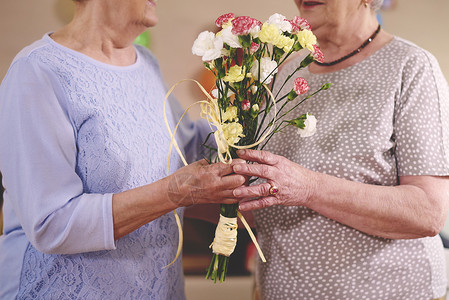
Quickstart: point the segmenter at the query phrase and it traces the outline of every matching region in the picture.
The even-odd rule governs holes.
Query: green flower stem
[[[300,65],[300,66],[296,67],[298,68],[288,76],[282,85],[279,89],[275,97],[276,99],[282,90],[286,83],[293,77],[295,73],[302,69],[306,67],[314,61],[314,59],[310,54],[305,58],[304,58]]]
[[[265,128],[260,135],[262,136],[274,122],[277,122],[288,114],[298,106],[307,100],[323,90],[327,90],[330,86],[329,84],[325,84],[321,86],[322,87],[310,95],[306,97],[293,106],[293,107],[286,112],[279,116],[280,113],[285,106],[286,106],[287,102],[286,102],[282,105],[280,110],[278,110],[276,114],[272,119],[267,127],[265,127]],[[264,145],[261,147],[261,151],[263,148],[267,143],[273,134],[282,130],[286,127],[285,125],[282,129],[278,130],[278,128],[272,131],[272,133],[267,138],[263,144]],[[286,95],[282,97],[282,98],[278,100],[280,101],[289,95],[287,93]]]
[[[207,268],[206,279],[210,279],[216,283],[218,279],[220,282],[224,282],[225,280],[229,264],[230,257],[218,254],[213,254],[209,267]],[[224,216],[230,218],[236,218],[238,210],[238,203],[233,204],[220,204],[220,214]],[[231,154],[232,158],[237,158],[236,149],[231,148]]]
[[[267,110],[265,108],[264,110],[259,112],[260,115],[263,111],[264,113],[260,124],[263,125],[268,114]],[[258,137],[260,133],[260,131],[262,127],[263,126],[259,126],[256,132],[256,135],[254,136]],[[265,92],[266,94],[266,91]]]
[[[304,67],[300,65],[293,73],[288,76],[286,80],[285,80],[277,93],[274,97],[276,99],[279,95],[280,91],[281,91],[288,81],[293,75]],[[267,104],[270,102],[266,101],[268,110],[266,109],[262,110],[261,113],[263,112],[264,113],[261,124],[264,124],[264,122],[267,116],[269,111],[272,108],[273,104]],[[262,136],[263,134],[264,133],[260,134],[260,129],[261,131],[262,126],[259,126],[258,131],[257,129],[256,137]],[[274,86],[277,77],[275,73],[271,86]],[[276,104],[283,100],[286,96],[285,96],[281,98],[277,100],[275,100]],[[293,52],[290,52],[287,56],[279,65],[285,61],[285,59]],[[265,93],[265,97],[268,98],[267,93]],[[263,130],[266,131],[267,127]]]
[[[285,107],[288,102],[284,102],[280,109],[278,110],[277,110],[276,114],[267,126],[263,129],[262,133],[260,133],[260,128],[261,130],[262,126],[260,126],[258,132],[256,136],[257,138],[257,140],[261,138],[272,125],[274,120],[278,121],[278,117],[277,119],[276,117]],[[276,101],[276,105],[288,96],[288,94]],[[269,111],[265,109],[264,111],[265,111],[264,117],[261,124],[265,121],[265,119],[268,114],[267,111]],[[276,132],[275,130],[272,132]]]
[[[260,148],[260,150],[263,150],[264,148],[272,137],[273,137],[274,134],[281,131],[288,126],[290,125],[288,124],[286,125],[281,128],[280,128],[281,126],[284,122],[289,123],[285,121],[284,121],[279,124],[277,128],[270,133],[263,144]]]
[[[287,83],[294,75],[294,74],[305,67],[299,66],[299,67],[295,69],[295,71],[290,74],[283,83],[282,85],[279,89],[276,95],[275,96],[276,99],[279,95],[279,94]]]
[[[276,119],[276,121],[282,118],[292,111],[293,110],[298,106],[310,98],[317,94],[323,90],[325,90],[329,88],[330,87],[326,84],[323,85],[319,88],[321,89],[319,89],[310,95],[306,97],[300,101],[290,109],[282,115]],[[277,117],[276,115],[275,117]]]

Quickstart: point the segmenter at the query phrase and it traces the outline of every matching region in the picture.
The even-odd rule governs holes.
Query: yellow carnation
[[[236,145],[240,140],[240,138],[245,136],[243,133],[243,127],[240,123],[234,122],[232,123],[227,123],[223,124],[222,129],[223,127],[223,134],[227,142],[231,145]]]
[[[242,80],[245,78],[244,71],[245,71],[241,66],[235,65],[230,68],[227,74],[223,79],[223,81],[230,82],[230,83],[243,81]]]
[[[299,43],[303,48],[307,48],[307,49],[312,52],[314,51],[313,44],[314,46],[317,42],[315,35],[309,30],[306,29],[302,30],[297,34]]]
[[[270,24],[264,23],[261,30],[259,33],[259,39],[264,43],[270,43],[274,45],[276,45],[281,37],[281,33],[278,27],[274,24]]]
[[[226,110],[222,117],[223,118],[223,122],[229,121],[233,121],[237,119],[237,107],[235,106],[229,106]]]
[[[274,45],[277,47],[284,50],[284,52],[289,52],[293,46],[295,41],[287,36],[281,35],[278,42]]]

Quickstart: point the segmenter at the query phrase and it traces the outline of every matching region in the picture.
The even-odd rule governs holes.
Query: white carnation
[[[277,13],[276,13],[271,16],[270,17],[267,22],[269,24],[274,24],[283,32],[291,32],[293,28],[292,27],[291,23],[287,21],[285,16]]]
[[[254,26],[254,27],[250,29],[249,34],[254,38],[258,38],[259,34],[259,33],[261,29],[259,25],[258,25]]]
[[[255,60],[251,69],[251,72],[254,78],[265,84],[267,84],[271,83],[273,75],[278,71],[276,62],[268,57],[262,57],[260,63],[260,80],[259,77],[259,61]]]
[[[219,93],[218,89],[213,89],[211,92],[212,96],[217,99],[219,98]],[[234,94],[234,92],[233,91],[229,89],[227,95],[228,98]]]
[[[304,129],[298,128],[298,129],[297,133],[302,137],[309,137],[315,134],[316,132],[316,126],[317,122],[316,118],[312,115],[307,114],[307,117],[305,121],[304,119],[304,125],[305,125]]]
[[[205,31],[200,33],[198,37],[194,42],[192,49],[192,53],[195,55],[201,56],[203,61],[211,61],[221,57],[222,53],[223,45],[223,41],[220,37],[216,37],[214,33],[209,31]]]
[[[218,33],[217,34],[223,41],[225,43],[231,47],[232,48],[242,48],[242,46],[237,35],[234,35],[232,32],[232,28],[231,26],[223,29]]]

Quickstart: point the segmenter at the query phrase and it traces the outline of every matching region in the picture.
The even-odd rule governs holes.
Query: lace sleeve
[[[51,253],[69,254],[108,249],[114,249],[112,214],[112,194],[84,194],[82,182],[75,171],[77,149],[74,130],[67,114],[58,101],[62,96],[53,87],[58,84],[44,66],[35,64],[28,58],[21,58],[12,65],[0,88],[0,169],[3,174],[4,185],[15,214],[20,221],[22,227],[31,243],[42,252]]]

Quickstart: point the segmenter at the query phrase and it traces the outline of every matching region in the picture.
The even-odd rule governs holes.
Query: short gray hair
[[[375,11],[379,10],[381,7],[384,1],[385,0],[373,0],[371,3],[371,8]]]

